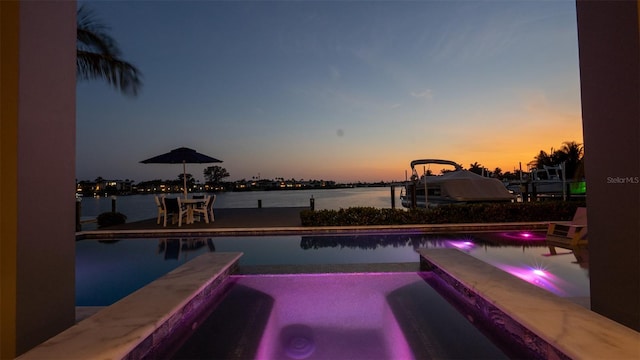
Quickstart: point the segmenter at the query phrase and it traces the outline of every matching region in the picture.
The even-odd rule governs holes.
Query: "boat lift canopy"
[[[433,164],[449,165],[454,166],[456,170],[462,170],[462,167],[458,164],[452,161],[447,160],[433,159],[421,159],[417,160],[414,160],[410,163],[412,170],[416,170],[414,169],[416,165]]]

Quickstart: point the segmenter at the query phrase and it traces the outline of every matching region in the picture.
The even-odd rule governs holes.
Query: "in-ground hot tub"
[[[508,357],[433,289],[423,278],[431,276],[427,273],[360,273],[356,274],[317,274],[233,276],[228,280],[232,284],[221,303],[172,357],[179,359],[225,358],[229,359],[406,359],[431,357],[440,358],[480,357],[496,359]]]

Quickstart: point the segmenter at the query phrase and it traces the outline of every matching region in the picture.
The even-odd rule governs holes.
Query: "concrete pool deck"
[[[555,359],[572,358],[579,359],[594,358],[637,359],[640,354],[640,334],[611,320],[539,288],[455,249],[423,249],[417,255],[426,271],[431,271],[470,300],[477,309],[470,314],[480,316],[485,311],[500,322],[506,317],[513,321],[506,326],[512,338],[520,337],[527,346],[547,358]],[[191,329],[197,325],[200,310],[208,305],[229,275],[235,271],[241,253],[208,253],[194,259],[148,285],[86,319],[19,357],[19,359],[63,358],[70,359],[136,359],[161,354],[164,346],[171,343],[170,335],[179,329]]]

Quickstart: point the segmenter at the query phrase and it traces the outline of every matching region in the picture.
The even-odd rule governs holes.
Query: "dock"
[[[208,223],[198,221],[192,224],[184,224],[180,227],[176,224],[168,223],[165,228],[162,223],[157,224],[157,218],[148,219],[91,230],[76,232],[76,239],[116,238],[131,237],[145,237],[172,236],[177,237],[222,236],[271,235],[335,234],[340,233],[354,233],[370,231],[393,232],[418,232],[423,233],[432,232],[502,231],[515,230],[547,230],[548,222],[481,223],[471,224],[419,224],[397,225],[343,226],[303,226],[300,215],[302,211],[311,209],[308,207],[273,207],[269,208],[224,208],[214,209],[215,221]]]
[[[157,224],[157,218],[155,218],[112,226],[103,229],[114,230],[153,229],[204,229],[227,228],[252,228],[275,227],[302,226],[299,212],[310,209],[307,207],[273,207],[271,208],[218,208],[214,209],[214,221],[207,224],[203,221],[197,221],[192,224],[183,224],[180,228],[177,224],[171,224],[171,219],[170,217],[165,228],[162,223]]]

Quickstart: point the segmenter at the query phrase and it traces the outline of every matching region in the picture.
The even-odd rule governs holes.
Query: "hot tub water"
[[[390,359],[439,358],[508,358],[505,354],[429,285],[424,278],[432,275],[425,273],[369,273],[365,274],[316,274],[231,276],[232,285],[227,295],[209,317],[173,355],[173,359],[201,359],[205,358],[246,359]]]

